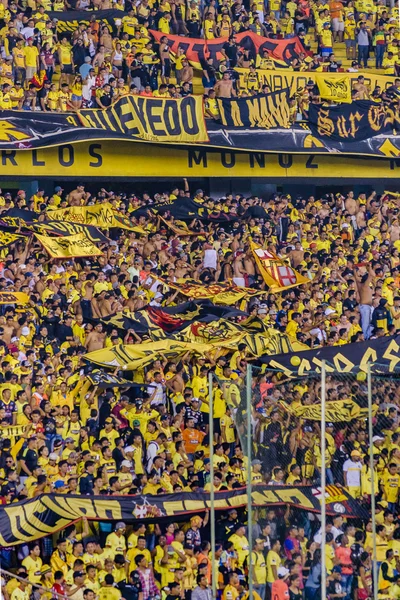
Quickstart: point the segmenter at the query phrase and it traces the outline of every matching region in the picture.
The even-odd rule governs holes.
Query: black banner
[[[74,32],[78,27],[80,23],[89,25],[91,19],[95,15],[95,20],[104,24],[107,24],[110,28],[114,27],[116,18],[117,19],[121,20],[126,13],[115,9],[108,9],[110,10],[88,11],[64,11],[60,12],[56,11],[50,11],[45,14],[51,19],[57,19],[57,33],[68,32]]]
[[[29,118],[23,111],[2,111],[0,122],[2,133],[0,148],[8,148],[23,149],[61,144],[65,142],[74,142],[95,139],[115,139],[186,144],[209,142],[203,114],[202,96],[189,96],[181,99],[148,97],[129,95],[121,98],[111,107],[103,110],[97,109],[86,109],[72,114],[38,113],[34,120]]]
[[[40,213],[33,211],[21,209],[15,207],[2,212],[0,215],[0,226],[1,226],[13,229],[18,229],[26,225],[30,222],[37,221],[40,216]]]
[[[380,132],[366,139],[354,139],[350,136],[334,138],[324,135],[319,135],[314,126],[312,131],[307,124],[295,124],[288,128],[281,127],[270,129],[229,125],[207,120],[206,131],[196,133],[199,123],[186,131],[182,124],[177,124],[176,129],[177,135],[170,136],[171,124],[177,113],[157,104],[161,100],[155,97],[153,104],[143,111],[138,103],[133,109],[130,100],[121,99],[128,112],[119,126],[106,127],[103,111],[97,110],[82,113],[89,126],[84,126],[76,113],[35,113],[35,120],[30,119],[24,111],[2,111],[0,121],[2,136],[0,143],[0,159],[5,166],[17,164],[17,150],[54,146],[63,146],[59,159],[63,168],[73,165],[74,142],[102,140],[117,140],[144,142],[156,144],[161,142],[173,145],[181,144],[198,152],[201,164],[201,152],[216,149],[225,151],[225,162],[229,165],[230,151],[239,150],[258,153],[301,154],[324,154],[331,153],[349,155],[400,158],[400,135],[392,135],[392,129],[385,133]],[[189,104],[185,105],[185,115],[190,115],[192,109]],[[99,159],[94,149],[92,157],[94,164]],[[151,127],[145,127],[150,120],[156,132],[155,136]],[[161,114],[161,123],[156,124],[157,113]],[[32,159],[40,162],[40,157],[35,154]],[[134,119],[129,116],[131,110],[135,110]],[[114,123],[116,116],[112,116],[110,123]],[[394,122],[394,127],[400,129],[399,125]],[[141,130],[139,134],[135,133],[137,129]],[[190,143],[184,139],[190,137]],[[126,123],[130,118],[133,123]]]
[[[327,374],[338,372],[355,372],[362,371],[366,374],[369,363],[372,373],[379,374],[400,373],[400,335],[384,337],[363,342],[356,343],[285,354],[262,356],[260,360],[271,368],[281,370],[286,376],[302,376],[311,373],[319,373],[321,369],[321,361],[325,360]]]
[[[218,102],[222,125],[226,127],[260,128],[264,129],[283,128],[290,128],[289,90],[285,89],[268,94],[259,94],[254,96],[234,99],[220,98]]]
[[[42,235],[49,236],[69,236],[83,233],[88,239],[94,243],[109,243],[109,239],[94,226],[70,222],[66,222],[53,220],[45,221],[38,221],[40,214],[36,212],[17,208],[12,208],[0,214],[0,227],[13,230],[19,230],[28,235],[32,232]],[[0,240],[0,245],[9,245],[18,239],[12,240],[10,232],[1,231],[3,236]],[[13,236],[17,238],[22,236]]]
[[[151,385],[134,383],[121,377],[114,375],[108,373],[103,370],[95,369],[87,374],[86,378],[95,386],[99,387],[100,389],[115,388],[141,388],[144,386],[148,387],[152,387]]]
[[[75,223],[49,220],[51,221],[26,223],[26,227],[36,233],[49,236],[67,236],[82,233],[90,240],[94,243],[109,243],[109,239],[94,226]]]
[[[111,326],[125,332],[129,329],[133,329],[138,335],[148,333],[149,329],[156,327],[161,329],[167,334],[179,331],[191,323],[195,321],[207,323],[224,318],[229,318],[239,316],[247,316],[244,312],[239,310],[232,306],[214,305],[209,299],[186,302],[172,307],[164,307],[160,308],[149,305],[141,310],[133,313],[121,312],[100,320],[104,326]]]
[[[334,106],[330,106],[323,104],[310,104],[309,111],[309,125],[314,136],[341,142],[346,141],[351,142],[365,140],[372,137],[383,134],[390,134],[396,125],[393,112],[383,105],[378,103],[367,100],[358,100],[348,104],[342,104]]]
[[[210,507],[210,494],[202,492],[192,493],[183,492],[175,494],[124,496],[81,496],[57,494],[44,494],[35,498],[12,504],[0,506],[0,546],[6,547],[35,540],[62,529],[71,523],[79,520],[84,516],[90,520],[110,520],[132,522],[146,520],[154,522],[162,518],[171,518],[201,513]],[[315,513],[321,513],[320,505],[321,489],[308,486],[266,486],[261,485],[252,487],[253,506],[272,506],[289,505],[293,508],[303,509]],[[348,518],[359,518],[368,519],[368,512],[343,489],[333,485],[326,488],[326,511],[328,515],[341,515]],[[245,488],[215,493],[216,510],[226,510],[231,507],[238,508],[247,506],[247,494]]]

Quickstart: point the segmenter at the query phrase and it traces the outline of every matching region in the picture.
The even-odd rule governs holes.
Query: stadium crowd
[[[0,108],[33,111],[66,112],[88,107],[107,108],[121,96],[126,94],[180,98],[192,93],[196,74],[182,46],[174,54],[164,37],[157,43],[148,30],[206,39],[226,38],[221,59],[211,57],[202,61],[197,93],[205,92],[213,100],[213,89],[217,96],[250,95],[262,91],[263,81],[259,69],[274,70],[283,66],[266,51],[259,56],[241,47],[236,34],[248,31],[268,38],[282,40],[298,35],[305,50],[283,67],[288,71],[319,72],[355,72],[373,66],[389,76],[399,75],[399,7],[392,1],[389,7],[384,0],[312,1],[257,0],[253,3],[241,0],[203,3],[195,1],[142,0],[138,2],[98,0],[30,0],[22,7],[12,0],[5,0],[0,7],[1,81]],[[55,15],[58,11],[89,11],[87,20],[59,23]],[[121,18],[105,22],[97,21],[93,11],[112,8],[121,11]],[[382,89],[365,88],[361,98],[381,99]],[[347,67],[334,52],[344,41]],[[240,82],[236,67],[248,69],[246,77]]]
[[[281,193],[265,199],[229,194],[216,200],[184,183],[156,195],[100,191],[91,195],[82,184],[67,193],[59,185],[50,196],[40,189],[30,198],[22,191],[0,194],[0,221],[12,209],[36,211],[50,218],[54,209],[107,202],[142,228],[145,233],[113,228],[100,256],[66,261],[51,259],[36,240],[18,241],[1,250],[0,290],[28,294],[28,305],[0,305],[0,427],[22,427],[14,437],[9,433],[1,441],[0,466],[1,500],[3,506],[48,493],[116,496],[130,494],[154,495],[200,491],[230,491],[244,486],[250,473],[253,484],[274,485],[320,484],[321,455],[319,422],[297,418],[283,408],[281,401],[297,406],[319,403],[320,381],[313,380],[290,381],[269,370],[253,369],[253,456],[245,456],[239,434],[240,399],[249,366],[258,360],[245,343],[228,353],[221,349],[201,355],[189,351],[167,360],[160,351],[144,368],[131,373],[138,387],[106,388],[87,384],[88,366],[83,355],[120,344],[152,343],[148,336],[107,324],[107,317],[119,312],[145,314],[146,308],[175,307],[189,299],[179,292],[179,282],[189,277],[205,284],[232,279],[238,288],[251,287],[265,292],[241,301],[240,308],[261,324],[310,347],[339,346],[394,334],[400,330],[400,194],[354,193],[293,198]],[[4,600],[62,597],[74,600],[142,600],[159,599],[211,600],[211,563],[208,511],[178,520],[168,519],[149,525],[144,522],[88,523],[87,519],[32,544],[0,549],[2,569],[14,569],[18,578],[8,578],[0,590]],[[275,509],[259,508],[253,522],[253,546],[250,550],[244,508],[218,513],[215,552],[219,594],[223,600],[246,599],[248,562],[252,560],[255,599],[317,600],[321,593],[321,551],[326,555],[328,599],[365,600],[371,597],[372,528],[370,520],[346,520],[340,515],[328,519],[326,545],[322,549],[319,518],[287,505]],[[398,526],[400,470],[399,417],[400,397],[396,380],[378,380],[375,397],[376,411],[372,441],[367,435],[365,418],[327,425],[326,482],[345,489],[367,508],[372,490],[367,448],[374,446],[377,534],[378,588],[381,600],[400,598],[400,530]],[[249,247],[249,238],[280,255],[288,263],[311,282],[274,295],[266,290]],[[226,222],[178,221],[165,214],[162,222],[152,208],[181,198],[189,198],[218,215],[237,215]],[[327,401],[350,398],[362,405],[365,382],[331,377],[327,383]],[[215,373],[213,388],[214,412],[209,415],[208,372]],[[210,443],[214,449],[214,481],[210,480]],[[174,233],[173,227],[188,230],[188,235]],[[214,427],[214,440],[209,435],[210,418]]]

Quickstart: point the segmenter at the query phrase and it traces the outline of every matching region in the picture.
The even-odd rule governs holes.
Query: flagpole
[[[252,472],[251,468],[252,448],[252,410],[252,366],[248,364],[247,366],[246,379],[246,402],[247,424],[247,455],[248,459],[247,478],[247,501],[248,523],[248,536],[249,554],[248,569],[249,591],[249,600],[253,600],[253,576],[252,553],[253,548],[252,531]]]
[[[214,456],[214,431],[213,414],[214,410],[213,395],[213,374],[209,371],[208,382],[209,404],[209,427],[210,449],[210,518],[211,540],[212,579],[212,598],[216,600],[217,589],[215,557],[215,547],[216,543],[215,534],[215,504],[214,481],[214,464],[213,460]]]
[[[375,502],[375,482],[374,459],[374,449],[372,441],[373,437],[372,393],[371,376],[371,366],[368,362],[367,369],[367,382],[368,404],[368,420],[369,442],[369,455],[371,479],[371,506],[372,528],[372,565],[373,587],[373,596],[374,600],[377,600],[378,596],[378,574],[376,548],[376,525]]]
[[[325,550],[326,542],[326,458],[326,416],[325,412],[326,404],[326,367],[325,360],[322,360],[321,375],[321,551],[321,600],[326,600],[326,554]]]

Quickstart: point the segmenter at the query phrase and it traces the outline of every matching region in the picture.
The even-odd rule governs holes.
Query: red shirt
[[[350,575],[353,573],[351,557],[351,547],[345,547],[339,546],[336,550],[335,555],[340,561],[342,569],[342,574],[346,575]]]
[[[289,590],[288,586],[283,580],[279,579],[275,581],[272,583],[271,600],[287,600],[289,597]]]
[[[53,588],[52,586],[52,591],[58,594],[63,596],[66,595],[66,591],[63,585],[58,583],[54,583]]]

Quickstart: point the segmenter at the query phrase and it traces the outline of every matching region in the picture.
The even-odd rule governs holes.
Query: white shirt
[[[27,39],[31,37],[33,38],[34,36],[34,28],[32,27],[25,27],[21,30],[20,34],[21,33],[25,39]]]
[[[347,459],[343,465],[343,470],[347,475],[347,486],[356,487],[360,487],[361,483],[361,475],[362,465],[360,461],[354,463],[352,459]]]
[[[204,252],[204,258],[203,265],[204,269],[209,268],[215,269],[216,271],[217,265],[217,251],[214,249],[206,249]]]

